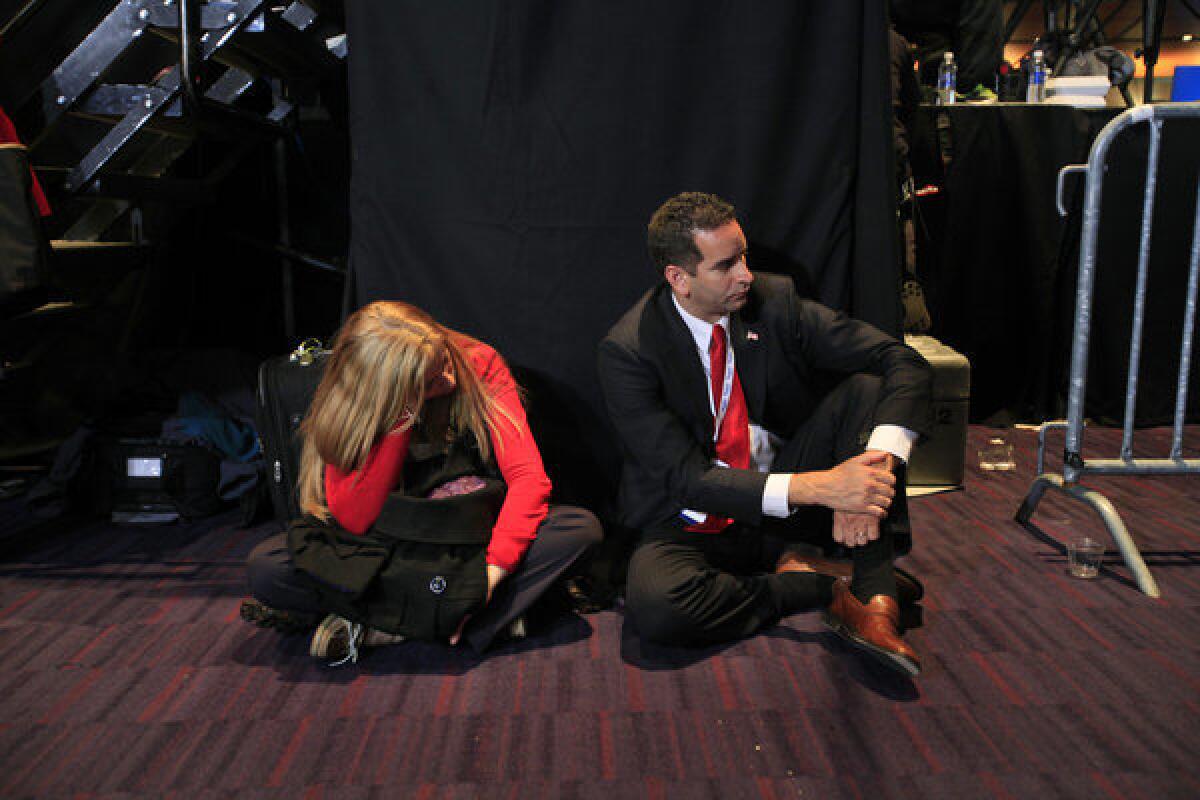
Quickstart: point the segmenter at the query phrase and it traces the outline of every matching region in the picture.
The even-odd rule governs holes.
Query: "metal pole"
[[[1127,381],[1124,426],[1121,453],[1123,459],[1132,459],[1132,442],[1145,311],[1150,251],[1161,139],[1162,120],[1154,118],[1150,120],[1151,137],[1145,185],[1140,237],[1138,269]]]
[[[1166,0],[1143,0],[1143,59],[1145,67],[1145,78],[1143,96],[1143,102],[1149,104],[1153,98],[1153,87],[1154,73],[1160,52],[1162,31],[1166,7]]]
[[[290,235],[287,161],[287,151],[284,137],[279,137],[274,144],[274,161],[277,191],[278,227],[278,240],[286,249],[291,245]],[[284,253],[281,258],[281,284],[285,336],[289,344],[295,339],[295,321],[293,267],[291,259]],[[277,96],[281,95],[282,87],[277,81],[273,81],[273,93]]]
[[[185,101],[192,116],[192,123],[196,123],[200,108],[200,103],[196,86],[195,64],[196,58],[193,28],[196,22],[195,15],[196,10],[191,0],[179,0],[180,63],[181,79]]]
[[[1200,284],[1200,175],[1198,175],[1196,205],[1187,294],[1181,352],[1172,444],[1170,456],[1173,460],[1182,460],[1182,441],[1187,399],[1197,303],[1198,284]]]
[[[1086,473],[1101,475],[1175,475],[1200,473],[1200,459],[1141,458],[1127,459],[1106,459],[1088,458],[1086,465]]]
[[[0,40],[8,38],[10,34],[16,31],[30,19],[37,7],[43,4],[45,0],[30,0],[2,27],[0,27]]]
[[[1081,456],[1084,402],[1086,390],[1092,299],[1105,159],[1111,142],[1119,131],[1131,124],[1135,110],[1119,115],[1108,123],[1098,136],[1089,155],[1086,183],[1077,287],[1075,325],[1072,346],[1065,441],[1064,480],[1068,485],[1077,482],[1082,464]]]

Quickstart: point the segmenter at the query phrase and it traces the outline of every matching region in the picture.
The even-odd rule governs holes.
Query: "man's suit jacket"
[[[756,471],[714,467],[713,422],[704,372],[693,338],[673,304],[669,287],[663,282],[641,298],[611,329],[598,347],[599,375],[609,413],[622,447],[623,464],[619,496],[623,524],[641,530],[675,524],[681,510],[687,508],[729,517],[753,526],[761,522],[765,474]],[[757,272],[746,305],[731,317],[730,336],[751,422],[787,440],[808,417],[826,391],[847,375],[864,372],[880,375],[885,383],[874,423],[900,425],[927,437],[932,423],[930,404],[931,369],[920,355],[878,329],[798,296],[789,277]]]

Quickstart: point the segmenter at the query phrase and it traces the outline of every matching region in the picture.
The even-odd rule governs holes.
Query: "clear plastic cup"
[[[998,437],[989,439],[987,443],[978,451],[980,469],[986,472],[1007,472],[1016,470],[1013,446],[1003,439]]]
[[[1074,578],[1091,579],[1098,575],[1105,549],[1103,543],[1088,537],[1082,537],[1071,540],[1067,545],[1068,571]]]

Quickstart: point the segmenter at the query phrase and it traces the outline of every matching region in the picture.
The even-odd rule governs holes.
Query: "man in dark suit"
[[[706,644],[746,636],[797,610],[827,606],[826,623],[858,648],[910,676],[919,673],[919,656],[899,637],[899,603],[919,599],[920,583],[894,568],[896,534],[908,523],[896,477],[915,442],[930,426],[930,368],[918,354],[877,329],[798,296],[789,277],[750,273],[746,261],[746,240],[729,203],[706,193],[684,193],[667,201],[652,217],[648,230],[649,251],[664,279],[617,322],[599,346],[599,376],[624,457],[619,499],[624,523],[642,533],[628,570],[625,605],[642,637],[668,644]],[[850,561],[824,558],[820,550],[840,546]]]

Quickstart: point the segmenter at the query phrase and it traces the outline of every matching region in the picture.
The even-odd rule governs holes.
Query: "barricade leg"
[[[1161,593],[1143,558],[1119,514],[1109,500],[1099,492],[1078,484],[1065,485],[1061,474],[1044,474],[1037,477],[1015,516],[1016,521],[1026,526],[1047,488],[1053,488],[1092,507],[1100,517],[1142,592],[1156,599]]]
[[[1027,525],[1048,486],[1056,486],[1061,489],[1062,481],[1061,476],[1041,474],[1034,481],[1024,500],[1015,515],[1015,520],[1022,525]]]

